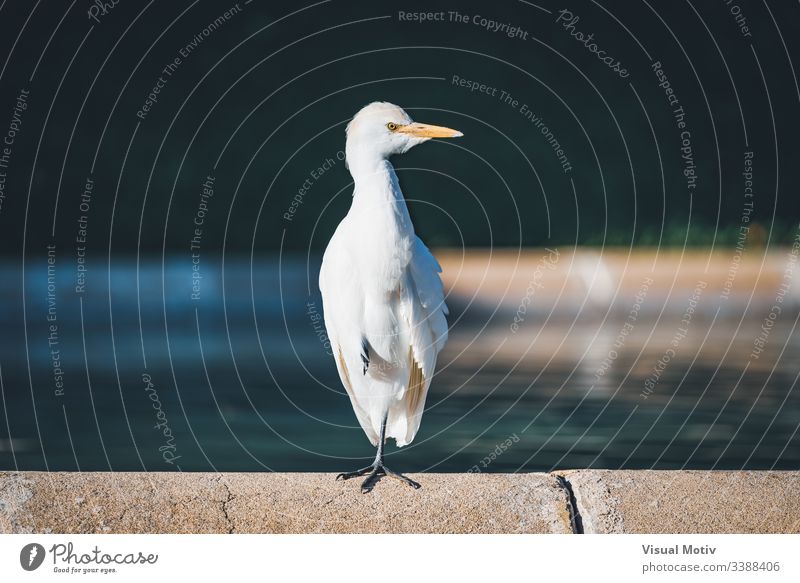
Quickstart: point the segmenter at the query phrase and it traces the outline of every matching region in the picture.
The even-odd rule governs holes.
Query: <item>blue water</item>
[[[227,262],[224,267],[215,259],[204,259],[198,299],[192,299],[192,270],[187,261],[157,261],[115,260],[110,272],[103,263],[88,266],[85,292],[76,293],[74,265],[65,260],[55,266],[55,320],[48,320],[47,267],[44,260],[28,261],[23,285],[20,263],[0,265],[2,415],[0,419],[0,469],[97,470],[343,471],[363,465],[374,453],[357,424],[326,344],[316,281],[319,257],[283,259]],[[726,319],[697,315],[689,338],[663,372],[653,394],[644,400],[641,390],[676,329],[676,321],[646,314],[599,380],[595,374],[620,331],[621,319],[529,316],[516,335],[509,332],[510,313],[471,306],[456,296],[451,297],[451,339],[441,358],[417,440],[401,451],[390,446],[391,465],[401,471],[509,471],[580,467],[627,468],[800,468],[800,398],[796,385],[800,362],[795,313],[781,315],[759,360],[746,364],[761,320],[732,315]],[[63,383],[63,392],[55,384],[54,353]],[[54,323],[57,343],[48,344]]]

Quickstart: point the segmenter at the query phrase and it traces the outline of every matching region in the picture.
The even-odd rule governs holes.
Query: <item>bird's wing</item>
[[[378,436],[369,418],[368,412],[361,406],[355,394],[354,383],[360,381],[361,371],[358,364],[361,360],[362,333],[360,327],[363,309],[363,291],[359,283],[359,276],[356,262],[350,257],[343,233],[345,229],[340,225],[330,242],[325,252],[320,271],[319,284],[324,306],[324,321],[339,376],[349,396],[358,421],[374,446],[378,444]]]
[[[406,329],[408,341],[409,379],[403,398],[406,408],[406,431],[404,436],[395,436],[399,446],[410,442],[418,430],[429,386],[434,372],[437,356],[447,340],[448,332],[446,317],[448,312],[444,299],[444,290],[440,277],[441,267],[425,245],[419,238],[415,237],[412,256],[400,295],[400,315]]]

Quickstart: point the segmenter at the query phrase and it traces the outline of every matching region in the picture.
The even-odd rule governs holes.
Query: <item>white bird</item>
[[[339,375],[349,397],[359,423],[377,451],[373,464],[357,471],[339,474],[337,480],[369,475],[361,486],[362,492],[370,492],[382,475],[397,478],[415,488],[421,487],[418,483],[385,467],[383,458],[386,439],[394,438],[399,448],[410,443],[417,433],[437,357],[448,337],[447,312],[438,262],[416,234],[394,169],[388,159],[432,138],[460,137],[461,133],[453,129],[413,122],[403,109],[390,103],[374,102],[361,109],[346,127],[346,161],[354,182],[353,200],[349,212],[338,226],[324,254],[319,281],[323,301],[324,319]]]

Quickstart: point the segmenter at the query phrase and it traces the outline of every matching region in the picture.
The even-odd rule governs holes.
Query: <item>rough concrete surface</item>
[[[92,473],[0,472],[0,533],[550,533],[800,533],[800,472],[654,471],[571,470],[546,474],[426,474],[411,476],[424,485],[419,491],[385,477],[369,495],[360,493],[360,480],[336,482],[333,474],[303,473]]]
[[[427,474],[410,476],[424,485],[419,491],[385,477],[369,495],[360,493],[360,480],[337,482],[332,474],[287,473],[88,473],[0,472],[0,533],[457,533],[572,533],[568,492],[560,486],[556,477],[548,474]]]
[[[575,470],[558,472],[571,485],[584,533],[800,533],[800,473],[775,471],[642,471]]]

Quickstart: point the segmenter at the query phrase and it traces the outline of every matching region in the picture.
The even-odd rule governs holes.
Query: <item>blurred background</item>
[[[527,471],[577,467],[797,469],[800,462],[797,326],[800,291],[795,272],[800,241],[797,39],[798,5],[788,3],[600,2],[458,2],[264,2],[37,3],[9,0],[0,4],[0,390],[0,469],[83,470],[347,470],[373,456],[338,379],[324,329],[317,279],[322,250],[349,206],[353,183],[344,163],[344,127],[359,107],[378,99],[400,104],[417,120],[460,129],[464,139],[424,145],[394,160],[418,233],[440,259],[448,295],[450,336],[432,385],[419,435],[390,465],[401,471]]]

